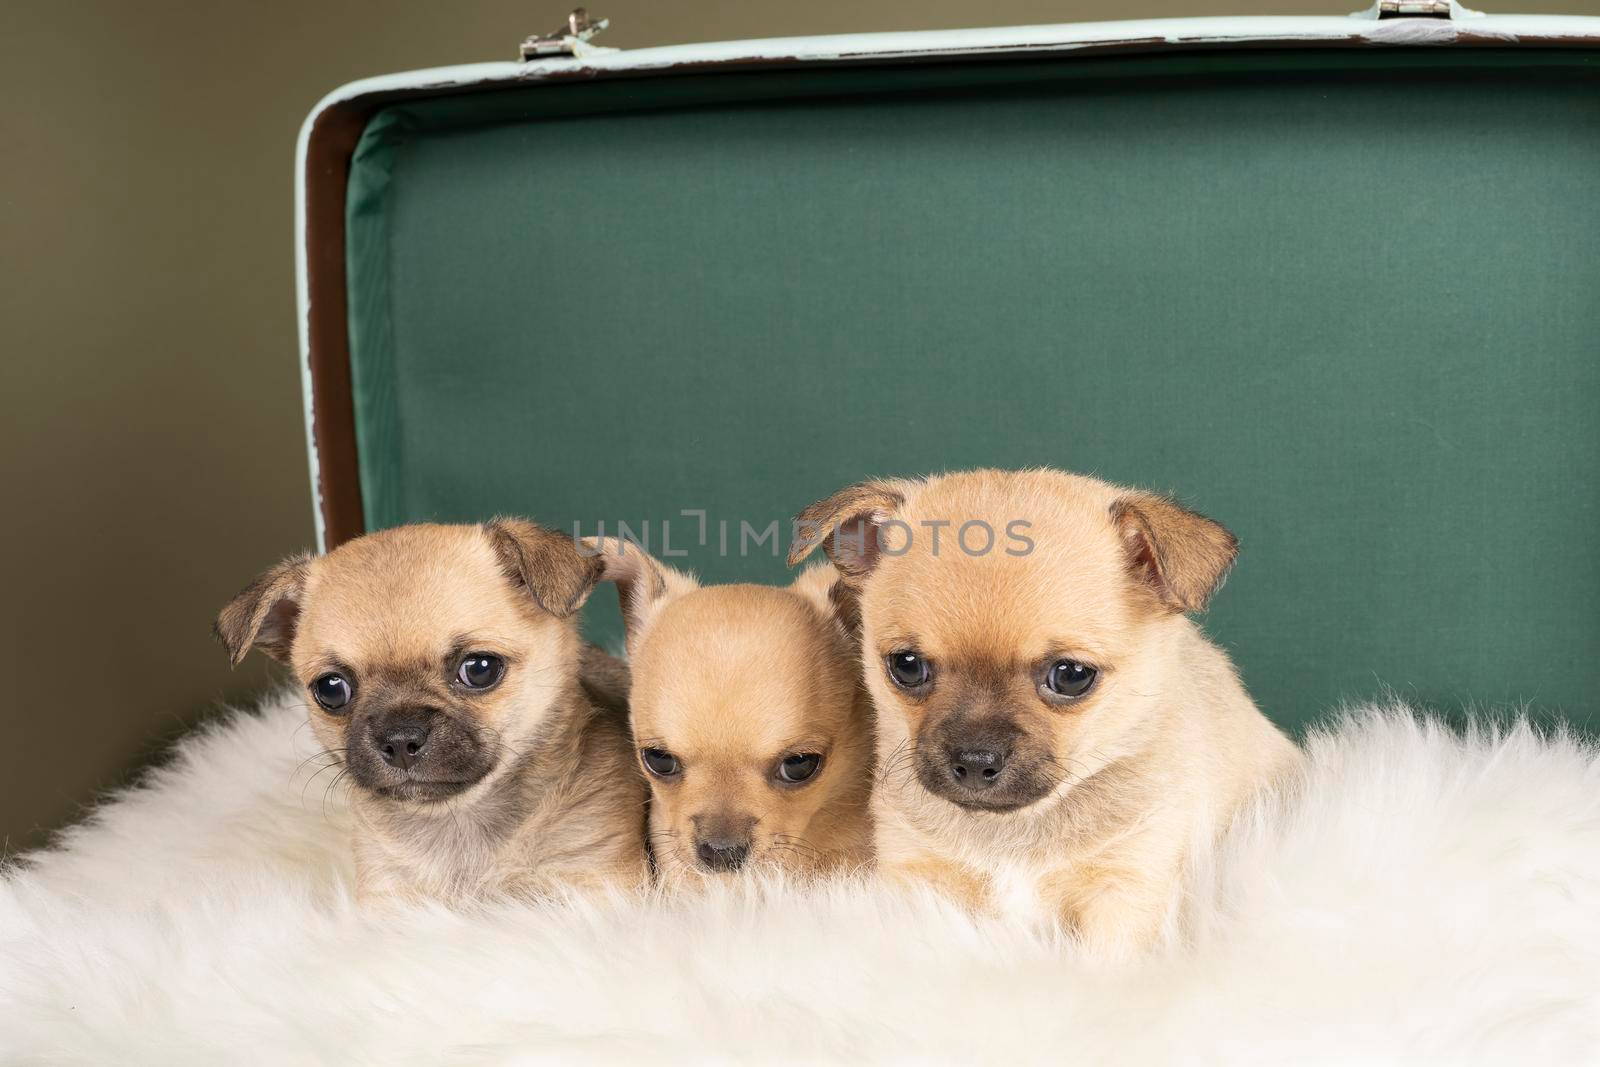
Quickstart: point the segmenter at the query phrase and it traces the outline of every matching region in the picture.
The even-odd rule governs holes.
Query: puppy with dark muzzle
[[[695,885],[698,880],[761,867],[808,874],[854,869],[870,861],[872,841],[869,808],[873,751],[871,715],[845,611],[835,597],[837,576],[831,566],[812,567],[787,589],[743,584],[702,587],[691,577],[666,566],[630,544],[600,542],[606,577],[618,583],[632,672],[632,723],[639,760],[651,783],[650,841],[660,878],[669,885]]]
[[[850,487],[801,512],[793,563],[821,543],[858,598],[865,674],[878,714],[878,768],[874,810],[879,867],[892,877],[931,882],[977,908],[1060,919],[1095,949],[1122,955],[1153,943],[1167,924],[1190,850],[1214,839],[1249,798],[1295,771],[1299,750],[1256,709],[1229,660],[1185,615],[1203,608],[1233,562],[1237,543],[1223,527],[1160,496],[1059,472],[990,470],[911,480],[874,481]]]
[[[637,885],[648,875],[643,844],[645,785],[634,763],[626,725],[627,668],[579,639],[574,615],[600,578],[600,562],[581,553],[572,539],[520,519],[500,519],[484,525],[412,525],[362,536],[321,557],[295,557],[268,571],[224,608],[215,627],[235,664],[255,645],[291,668],[306,693],[311,726],[319,742],[342,763],[351,780],[358,896],[458,900],[496,894],[530,895],[566,886]]]

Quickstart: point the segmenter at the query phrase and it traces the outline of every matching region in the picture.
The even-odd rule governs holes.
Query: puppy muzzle
[[[405,801],[440,801],[459,794],[484,777],[492,768],[492,759],[474,731],[434,706],[403,706],[372,715],[364,722],[352,723],[346,760],[357,784],[378,796]]]
[[[957,721],[935,731],[917,746],[917,776],[924,789],[967,810],[1001,813],[1019,810],[1043,798],[1054,786],[1048,775],[1041,773],[1038,758],[1027,754],[1021,730],[1003,720],[969,724]]]
[[[695,857],[700,869],[712,873],[731,873],[745,866],[752,851],[755,817],[739,813],[693,817]]]

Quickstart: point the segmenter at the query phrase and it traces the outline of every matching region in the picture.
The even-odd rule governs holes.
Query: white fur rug
[[[475,1063],[871,1061],[989,1063],[1600,1063],[1600,752],[1520,726],[1464,740],[1401,709],[1363,710],[1310,743],[1313,770],[1303,800],[1245,821],[1197,878],[1188,902],[1197,925],[1190,941],[1131,967],[1094,966],[1051,935],[969,919],[929,897],[905,899],[861,882],[808,889],[772,884],[685,901],[659,898],[501,909],[469,916],[429,910],[377,922],[351,908],[343,804],[295,764],[310,751],[298,706],[287,700],[190,738],[171,764],[0,883],[0,1061],[36,1063]]]

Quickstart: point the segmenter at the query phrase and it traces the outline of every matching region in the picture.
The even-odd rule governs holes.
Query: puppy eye
[[[462,660],[456,672],[456,680],[468,689],[486,689],[497,683],[504,674],[505,662],[501,657],[484,653],[470,653]]]
[[[819,769],[822,758],[820,754],[794,754],[786,757],[780,761],[776,773],[779,780],[786,783],[797,784],[810,780]]]
[[[311,685],[312,696],[322,708],[330,712],[336,712],[348,705],[353,695],[353,689],[350,683],[343,675],[336,673],[329,673],[315,679]]]
[[[932,673],[931,664],[914,650],[899,650],[890,654],[886,661],[887,671],[893,681],[903,689],[913,691],[923,688],[929,683]]]
[[[1093,686],[1098,674],[1097,668],[1072,660],[1063,660],[1057,662],[1050,667],[1045,676],[1044,687],[1051,694],[1061,697],[1078,697],[1087,693]]]
[[[647,748],[641,750],[641,760],[649,772],[658,777],[665,778],[676,776],[681,770],[681,765],[678,759],[666,750],[657,748]]]

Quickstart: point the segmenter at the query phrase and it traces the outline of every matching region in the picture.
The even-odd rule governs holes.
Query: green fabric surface
[[[697,75],[524,88],[393,107],[375,117],[354,160],[349,195],[350,324],[362,484],[368,527],[522,512],[567,530],[625,521],[661,555],[661,520],[670,520],[674,562],[714,580],[786,581],[773,541],[739,554],[739,522],[763,530],[856,478],[982,466],[1050,465],[1173,492],[1241,537],[1241,559],[1203,624],[1232,654],[1263,709],[1290,727],[1386,689],[1449,710],[1521,703],[1595,727],[1600,657],[1600,64],[1560,52],[1354,50]],[[616,642],[615,597],[603,589],[588,612],[591,635]],[[683,509],[707,512],[707,546]]]

